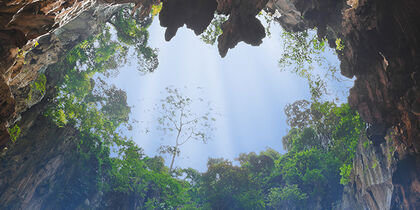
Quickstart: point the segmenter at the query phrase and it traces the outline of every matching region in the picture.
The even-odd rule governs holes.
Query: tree
[[[272,207],[274,209],[282,209],[289,210],[296,209],[302,206],[298,205],[301,204],[303,200],[304,200],[308,197],[305,193],[301,192],[297,185],[287,185],[281,188],[273,188],[271,189],[269,194],[268,195],[268,206]]]
[[[279,66],[282,71],[288,70],[307,80],[311,92],[312,100],[316,101],[320,99],[322,95],[327,93],[326,83],[327,79],[322,78],[327,78],[339,81],[341,80],[337,76],[338,69],[336,65],[328,60],[325,55],[327,47],[327,39],[324,37],[318,37],[314,31],[305,30],[300,32],[290,32],[284,31],[281,35],[283,42],[283,51],[279,60]],[[315,71],[318,69],[324,70],[323,72]],[[337,48],[338,51],[343,48]],[[320,74],[324,72],[324,76]]]
[[[319,149],[336,158],[340,164],[341,183],[346,185],[352,166],[353,159],[359,139],[364,135],[366,126],[356,111],[352,110],[348,104],[343,104],[339,106],[332,102],[316,102],[310,103],[306,101],[298,101],[292,104],[287,105],[285,110],[287,117],[287,121],[291,128],[288,134],[282,139],[283,145],[289,152],[300,152],[312,149]]]
[[[128,117],[130,112],[130,108],[126,101],[126,96],[125,92],[112,86],[109,86],[100,78],[108,76],[117,70],[119,65],[127,63],[129,52],[134,51],[134,55],[138,58],[140,68],[140,72],[146,73],[154,71],[158,64],[156,50],[148,46],[148,41],[149,35],[147,29],[151,23],[151,16],[141,21],[133,19],[129,14],[130,8],[123,8],[117,11],[97,35],[90,37],[79,44],[69,51],[66,56],[55,68],[63,73],[63,78],[57,85],[57,95],[54,100],[54,103],[47,113],[59,126],[63,126],[69,123],[74,125],[81,131],[87,131],[93,134],[100,136],[102,141],[109,143],[113,142],[114,137],[118,135],[116,131],[121,124],[128,123]],[[112,35],[111,27],[114,27],[116,32],[116,40]]]
[[[261,191],[258,185],[252,181],[250,171],[248,168],[240,166],[235,166],[229,161],[222,158],[220,159],[214,159],[210,158],[207,164],[208,168],[207,172],[203,173],[201,188],[203,197],[209,204],[212,209],[264,209],[265,206],[262,197]]]
[[[156,69],[159,63],[157,56],[157,50],[149,47],[148,44],[149,35],[148,28],[152,22],[154,16],[150,16],[142,19],[141,20],[133,18],[128,9],[122,9],[115,14],[108,22],[115,28],[117,32],[117,36],[119,43],[132,47],[134,49],[132,56],[136,56],[138,58],[137,60],[140,67],[139,71],[143,73],[152,72]]]
[[[158,107],[160,114],[158,118],[159,127],[164,133],[169,135],[174,134],[175,138],[173,144],[169,145],[161,145],[158,151],[162,154],[169,154],[171,157],[171,161],[169,171],[172,172],[174,162],[176,157],[180,155],[180,147],[191,140],[196,140],[206,144],[211,138],[211,131],[215,129],[213,124],[216,119],[213,116],[211,108],[203,114],[198,114],[191,109],[193,101],[192,99],[181,94],[178,89],[170,87],[166,87],[167,96],[161,100],[160,108]],[[203,98],[198,101],[204,102]]]
[[[227,16],[218,14],[216,12],[215,16],[208,27],[206,29],[200,36],[200,39],[206,43],[207,44],[213,45],[216,41],[219,35],[221,35],[223,32],[221,28],[221,25],[228,19]]]

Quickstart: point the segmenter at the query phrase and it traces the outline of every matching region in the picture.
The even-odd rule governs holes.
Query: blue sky
[[[277,65],[282,49],[282,43],[280,39],[281,28],[276,24],[271,26],[271,38],[264,38],[262,46],[254,47],[241,43],[229,52],[225,58],[221,58],[218,53],[217,46],[206,45],[192,31],[182,27],[170,42],[164,41],[164,28],[160,27],[157,18],[150,28],[150,46],[159,49],[159,67],[155,72],[143,75],[136,71],[136,62],[121,68],[118,76],[109,80],[117,86],[127,91],[128,104],[133,107],[131,117],[137,120],[132,131],[128,133],[144,150],[147,155],[154,156],[160,144],[169,144],[174,141],[173,137],[166,136],[152,128],[157,126],[156,117],[152,109],[158,104],[166,86],[173,86],[179,88],[186,95],[199,95],[204,99],[211,102],[213,108],[220,114],[217,118],[212,140],[206,144],[195,142],[188,143],[181,148],[181,156],[176,159],[175,165],[182,167],[192,167],[201,171],[205,171],[208,157],[226,158],[232,160],[241,153],[258,152],[270,147],[284,154],[281,139],[287,132],[285,115],[283,110],[286,104],[291,103],[297,100],[310,98],[308,86],[305,80],[287,72],[281,72]],[[150,133],[144,133],[145,128],[150,129]],[[346,95],[348,91],[339,86]],[[196,87],[203,87],[199,93]],[[196,112],[202,111],[197,107]],[[328,55],[333,59],[337,59],[333,56]],[[342,101],[346,98],[341,96]]]

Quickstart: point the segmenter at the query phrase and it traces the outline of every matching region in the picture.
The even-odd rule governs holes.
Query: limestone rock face
[[[97,161],[90,159],[82,158],[78,150],[80,139],[79,131],[72,126],[58,127],[49,119],[43,116],[42,112],[46,107],[47,101],[45,97],[41,102],[31,108],[24,113],[20,122],[22,133],[16,142],[0,152],[0,205],[1,209],[29,209],[33,210],[76,209],[107,209],[111,210],[118,209],[137,209],[141,207],[136,197],[129,194],[112,191],[108,192],[103,192],[98,189],[97,180],[100,175],[97,169]],[[55,94],[50,91],[46,97],[50,97]]]
[[[351,176],[351,181],[344,189],[342,200],[336,209],[346,209],[344,210],[359,209],[385,210],[394,209],[415,209],[420,205],[419,164],[419,157],[411,153],[403,146],[397,143],[401,139],[389,132],[384,141],[377,145],[369,144],[368,139],[364,138],[359,142],[355,158],[353,164],[353,170]]]
[[[341,73],[348,77],[357,77],[354,86],[350,91],[349,102],[351,106],[357,110],[365,121],[375,127],[391,128],[393,132],[392,138],[396,149],[396,162],[394,167],[388,168],[382,168],[390,164],[384,156],[385,150],[376,146],[384,143],[374,141],[376,149],[374,153],[359,148],[358,155],[355,160],[355,175],[352,188],[347,188],[349,195],[355,194],[354,202],[349,202],[367,209],[414,209],[420,205],[419,182],[420,150],[420,119],[419,115],[420,103],[420,41],[420,2],[413,0],[394,1],[390,0],[356,0],[352,1],[310,0],[271,0],[268,5],[272,9],[277,9],[283,16],[276,20],[287,30],[296,31],[317,27],[319,36],[324,36],[328,33],[334,35],[328,37],[331,47],[335,47],[335,38],[341,38],[344,43],[345,49],[338,53],[341,64]],[[374,160],[378,161],[378,168],[374,170],[367,167]],[[374,133],[375,139],[380,139],[384,137]]]
[[[216,0],[169,0],[167,1],[163,1],[162,9],[159,15],[160,25],[167,28],[165,32],[165,40],[170,41],[176,34],[177,30],[185,24],[187,28],[192,29],[196,35],[202,34],[212,20],[217,6]]]
[[[387,210],[391,209],[391,204],[394,187],[393,180],[392,180],[396,162],[395,155],[395,148],[391,139],[387,141],[382,142],[378,145],[370,144],[368,139],[362,138],[359,142],[353,164],[353,170],[351,176],[351,182],[344,188],[343,197],[341,205],[338,209],[364,209]]]
[[[17,109],[16,104],[19,104],[14,96],[12,86],[16,86],[19,88],[26,86],[37,77],[39,68],[34,71],[32,68],[38,68],[34,64],[37,60],[27,58],[27,52],[31,50],[39,37],[64,24],[76,16],[86,8],[92,5],[92,1],[88,0],[84,1],[64,0],[57,1],[51,0],[42,1],[20,0],[6,0],[0,2],[0,95],[0,112],[1,116],[0,121],[0,148],[2,148],[9,139],[9,135],[7,129],[9,126],[9,121],[13,121],[16,116]]]
[[[39,12],[39,15],[47,16],[56,22],[49,28],[49,32],[45,31],[32,32],[30,36],[26,36],[25,44],[21,46],[14,45],[7,36],[1,35],[1,33],[15,33],[7,29],[0,29],[0,47],[0,56],[1,58],[0,71],[1,76],[0,81],[0,147],[1,149],[9,139],[7,128],[12,123],[19,117],[19,114],[26,110],[41,100],[44,95],[29,95],[35,92],[30,90],[30,85],[40,74],[44,73],[48,66],[58,62],[59,58],[70,49],[100,29],[101,25],[113,15],[113,14],[124,5],[115,5],[111,6],[93,1],[86,0],[86,1],[75,2],[71,1],[64,4],[66,1],[51,1],[49,5],[47,1],[35,8],[42,10],[46,9],[40,6],[55,8],[59,2],[63,5],[67,5],[64,9],[59,7],[48,12],[56,16],[49,16]],[[13,27],[13,31],[18,29],[22,31],[31,30],[26,22],[18,19],[24,17],[26,13],[22,12],[30,4],[23,1],[15,4],[22,10],[18,10],[17,17],[12,17]],[[0,24],[0,28],[6,26]],[[3,14],[0,13],[0,20]],[[38,24],[45,24],[42,21]],[[69,6],[73,2],[74,6]],[[0,4],[0,8],[5,5]],[[18,46],[22,49],[17,50]],[[4,45],[1,43],[9,43]]]
[[[277,10],[281,15],[280,17],[276,19],[281,25],[285,30],[292,31],[299,31],[309,27],[306,24],[300,11],[298,11],[293,3],[289,0],[272,0],[267,3],[267,8],[270,12],[274,13]]]
[[[260,21],[255,17],[266,5],[269,0],[183,0],[164,0],[162,10],[159,16],[161,26],[166,27],[165,38],[168,41],[174,37],[178,29],[184,25],[193,30],[196,35],[203,33],[210,23],[214,16],[215,11],[219,14],[229,15],[228,20],[222,24],[222,29],[223,33],[218,38],[218,45],[219,53],[222,57],[226,56],[228,50],[235,47],[239,42],[243,41],[248,44],[256,46],[262,43],[262,40],[265,36],[265,31]]]
[[[71,164],[66,164],[71,156],[71,151],[75,151],[75,137],[76,131],[70,128],[60,129],[47,120],[38,118],[37,107],[35,107],[34,112],[27,112],[24,116],[24,120],[22,120],[22,129],[25,130],[25,135],[21,138],[15,144],[0,153],[0,175],[2,178],[0,181],[0,202],[3,209],[46,209],[48,202],[48,197],[57,192],[53,192],[54,185],[66,179],[63,173],[71,171]],[[70,170],[64,169],[66,165]]]
[[[70,0],[62,0],[58,1],[52,0],[41,1],[21,0],[8,0],[0,2],[0,59],[0,73],[5,75],[6,84],[15,83],[24,76],[20,76],[21,72],[21,67],[25,62],[25,54],[32,48],[36,41],[34,40],[58,27],[62,26],[75,17],[94,4],[93,0],[78,1]]]
[[[222,14],[229,15],[228,20],[222,24],[222,29],[223,33],[218,37],[218,44],[219,54],[223,57],[225,57],[229,49],[234,48],[239,42],[243,41],[248,44],[255,46],[261,45],[262,40],[265,36],[265,30],[261,23],[255,16],[264,8],[268,1],[269,0],[244,0],[238,1],[218,0],[218,7],[217,12]]]

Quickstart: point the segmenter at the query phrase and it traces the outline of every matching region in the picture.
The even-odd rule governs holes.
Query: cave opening
[[[69,209],[197,209],[323,209],[404,208],[416,205],[417,174],[416,165],[418,126],[418,75],[416,63],[417,42],[413,39],[418,31],[412,18],[418,13],[412,0],[386,7],[374,0],[350,1],[313,0],[312,4],[303,1],[263,0],[238,1],[208,0],[134,1],[87,1],[17,2],[6,16],[0,9],[0,36],[3,76],[1,82],[0,163],[0,206],[9,209],[55,209],[60,206]],[[410,173],[410,179],[401,182],[404,173]],[[406,156],[414,159],[404,163]],[[0,8],[11,6],[0,3]]]
[[[205,172],[208,158],[224,158],[240,164],[234,160],[242,153],[259,152],[271,148],[283,154],[287,152],[282,145],[281,139],[289,132],[290,128],[286,123],[285,106],[299,100],[313,100],[307,78],[292,70],[294,64],[282,67],[279,61],[285,42],[293,42],[283,35],[284,30],[265,13],[258,18],[268,30],[269,36],[263,39],[262,45],[255,47],[241,43],[223,59],[218,55],[216,43],[209,43],[204,35],[198,36],[184,26],[177,31],[178,35],[169,42],[164,40],[165,28],[161,27],[158,17],[152,19],[147,27],[148,35],[147,45],[156,52],[153,71],[146,69],[152,65],[142,63],[143,56],[134,53],[135,49],[130,46],[124,62],[117,64],[114,69],[93,75],[95,83],[122,90],[126,93],[127,104],[131,109],[129,125],[121,126],[121,134],[133,139],[144,151],[146,155],[152,157],[159,154],[159,148],[163,145],[170,145],[175,135],[168,134],[159,129],[159,106],[167,87],[180,90],[184,96],[207,102],[192,104],[192,112],[202,114],[210,107],[216,119],[212,128],[208,132],[212,139],[204,144],[198,141],[193,141],[183,146],[182,153],[174,165],[184,168],[193,168]],[[314,58],[322,57],[324,63],[310,63],[311,73],[326,83],[320,101],[333,101],[338,104],[346,103],[348,91],[353,82],[339,74],[332,74],[328,68],[340,68],[335,49],[327,48]],[[119,42],[118,31],[113,24],[108,24],[111,40]],[[170,164],[170,155],[164,154],[166,164]],[[310,36],[316,37],[316,31],[309,31]],[[99,94],[103,89],[96,87]]]

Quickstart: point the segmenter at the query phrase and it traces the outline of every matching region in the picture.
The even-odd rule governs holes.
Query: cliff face
[[[337,209],[344,209],[348,210],[355,209],[368,209],[383,210],[390,209],[394,190],[393,175],[396,167],[395,150],[392,140],[393,139],[387,138],[388,140],[378,145],[370,144],[369,140],[363,137],[359,142],[353,164],[353,170],[351,176],[351,181],[344,189],[342,201]]]
[[[112,6],[92,1],[82,1],[78,2],[74,1],[45,1],[43,4],[38,1],[33,3],[23,2],[15,2],[14,6],[0,4],[0,8],[10,8],[8,13],[4,14],[4,11],[0,11],[0,20],[9,24],[0,25],[3,29],[0,28],[0,63],[0,75],[3,75],[0,79],[0,148],[4,147],[9,140],[9,135],[6,129],[19,118],[19,114],[38,102],[42,99],[43,94],[34,95],[30,86],[39,75],[44,73],[48,66],[58,62],[59,58],[69,50],[82,41],[99,30],[112,15],[124,5],[116,5]],[[25,40],[21,44],[17,44],[11,40],[14,34],[22,33],[27,34]],[[37,17],[41,16],[49,20],[50,25],[47,25],[43,22],[29,21],[34,13]],[[49,30],[41,30],[33,32],[29,34],[25,31],[30,31],[32,27],[49,28]],[[34,8],[31,12],[25,13],[27,7]],[[41,12],[49,8],[54,10],[43,13]],[[13,14],[12,8],[18,11]],[[16,30],[20,30],[21,32],[15,32]],[[30,22],[31,27],[27,26]]]
[[[0,156],[0,175],[2,178],[0,182],[0,202],[3,209],[46,209],[51,197],[58,192],[54,190],[57,184],[65,185],[75,168],[75,164],[69,164],[76,150],[76,137],[77,132],[71,128],[58,128],[45,117],[39,116],[40,108],[41,104],[34,107],[29,111],[24,114],[21,126],[24,133],[14,144],[2,152]]]
[[[33,58],[27,58],[27,53],[31,49],[36,45],[37,39],[56,28],[64,25],[73,18],[76,17],[87,8],[92,6],[93,1],[54,1],[54,0],[40,1],[18,0],[16,1],[7,0],[0,2],[0,88],[1,95],[0,100],[0,148],[2,148],[9,138],[7,130],[11,121],[15,118],[18,111],[16,99],[14,96],[13,91],[19,88],[26,86],[37,77],[38,71],[42,69],[40,65],[33,65],[37,63],[52,63],[56,52],[44,53],[44,58],[37,58],[40,56],[28,56]]]
[[[268,5],[269,9],[277,9],[284,15],[277,20],[286,30],[297,31],[317,27],[319,36],[327,36],[331,46],[335,47],[334,39],[341,38],[344,42],[345,49],[339,53],[342,74],[348,77],[357,77],[354,86],[350,91],[349,102],[360,114],[364,120],[371,125],[367,131],[368,137],[373,141],[374,149],[367,150],[359,145],[354,164],[353,180],[345,195],[344,206],[353,209],[350,204],[356,205],[361,208],[376,209],[414,209],[420,205],[419,171],[420,161],[420,117],[419,113],[420,103],[420,67],[419,63],[420,43],[418,39],[420,35],[420,2],[413,0],[394,1],[386,0],[351,0],[346,2],[342,1],[318,0],[305,1],[301,0],[273,0]],[[391,162],[386,158],[390,148],[395,148],[395,163]],[[387,132],[391,134],[386,138],[391,138],[394,146],[384,140]],[[372,163],[377,165],[375,169],[371,168]],[[353,198],[345,197],[353,195]]]
[[[0,209],[29,209],[33,210],[76,209],[138,209],[140,206],[136,197],[128,193],[112,191],[102,192],[98,186],[98,180],[106,180],[106,177],[98,173],[98,160],[94,157],[87,158],[79,153],[80,133],[73,126],[58,127],[49,119],[43,116],[48,101],[45,97],[41,102],[34,106],[24,113],[19,124],[22,130],[22,134],[16,142],[0,153]],[[47,93],[47,97],[53,95],[53,89]]]
[[[342,74],[348,77],[356,77],[355,86],[350,90],[349,102],[371,126],[367,132],[373,144],[367,147],[363,146],[365,139],[360,142],[354,164],[353,178],[351,184],[346,187],[341,207],[351,209],[415,209],[420,203],[420,40],[420,2],[416,0],[348,0],[269,0],[266,7],[271,10],[277,9],[282,15],[277,21],[287,30],[296,31],[317,27],[319,36],[328,36],[330,46],[335,47],[335,38],[341,38],[345,47],[339,54]],[[145,3],[144,12],[150,11],[151,5],[159,1],[106,0],[102,3],[91,0],[77,1],[72,0],[48,1],[13,0],[0,2],[0,87],[0,149],[5,146],[9,138],[7,127],[16,121],[18,115],[43,99],[44,94],[38,94],[28,101],[30,83],[46,70],[48,66],[56,62],[63,53],[96,31],[118,9],[119,5],[111,6],[107,3]],[[66,152],[75,149],[72,140],[76,131],[56,128],[43,118],[38,119],[41,123],[33,124],[37,112],[33,106],[22,119],[22,129],[26,132],[20,141],[8,150],[2,150],[0,176],[5,178],[0,180],[0,201],[6,203],[12,207],[42,208],[51,192],[49,187],[44,183],[62,183],[56,179],[66,163]],[[222,26],[226,32],[219,39],[219,50],[223,56],[241,40],[254,45],[259,44],[264,36],[260,23],[255,16],[264,6],[267,1],[246,1],[208,0],[196,5],[187,0],[165,1],[160,18],[163,26],[167,27],[167,41],[175,35],[177,28],[185,24],[199,33],[209,24],[214,11],[224,14],[230,14],[229,20]],[[176,16],[183,10],[183,4],[190,5],[189,13]],[[87,199],[87,204],[96,199],[80,196],[80,206]],[[14,206],[16,199],[22,199],[22,206]],[[30,161],[38,159],[43,165],[36,164]],[[54,134],[61,137],[59,141],[53,138]],[[190,11],[205,11],[199,15]],[[243,30],[247,28],[253,28],[256,30]]]

